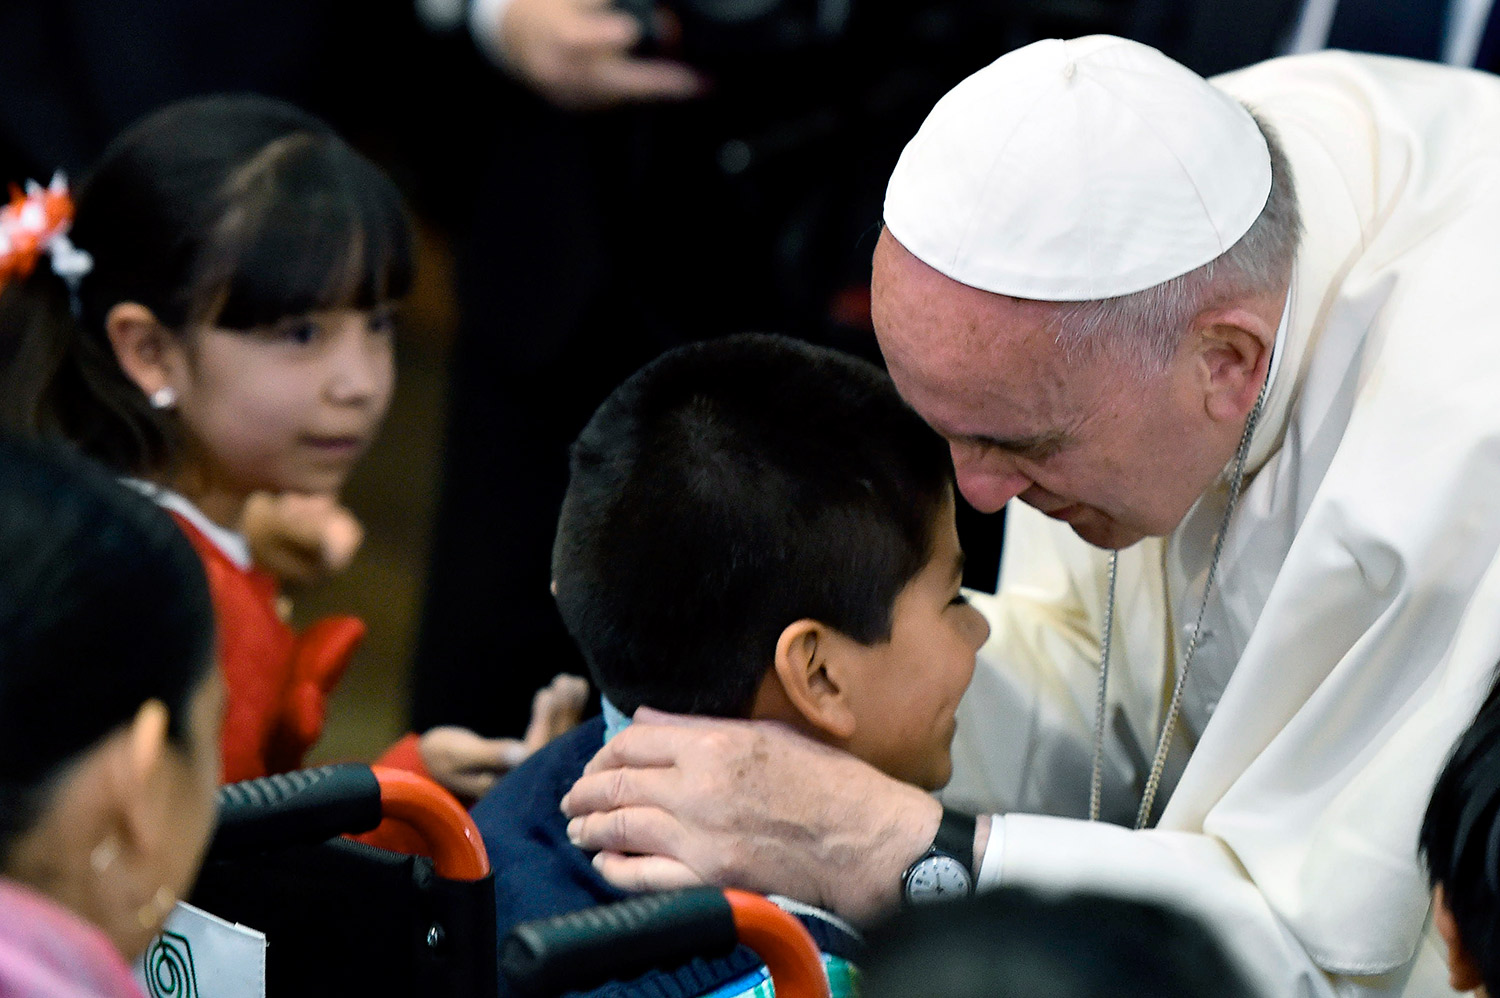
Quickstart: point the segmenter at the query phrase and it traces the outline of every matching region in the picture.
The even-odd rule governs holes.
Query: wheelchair
[[[764,959],[779,998],[828,998],[828,989],[817,947],[803,924],[763,897],[739,891],[699,888],[648,896],[516,927],[497,948],[492,872],[477,827],[458,801],[436,784],[410,773],[359,764],[340,764],[227,785],[219,790],[220,823],[189,903],[226,920],[265,933],[267,998],[324,998],[329,995],[494,998],[502,972],[516,993],[545,998],[593,988],[700,956],[723,956],[743,943]],[[375,829],[382,821],[398,823],[422,843],[423,856],[397,853],[345,837]]]

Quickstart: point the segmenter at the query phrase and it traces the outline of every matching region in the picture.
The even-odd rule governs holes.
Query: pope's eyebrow
[[[1003,450],[1015,456],[1035,460],[1042,460],[1053,456],[1071,444],[1072,437],[1064,431],[1053,431],[1048,433],[1016,438],[1001,438],[986,436],[974,436],[969,438],[978,444]]]

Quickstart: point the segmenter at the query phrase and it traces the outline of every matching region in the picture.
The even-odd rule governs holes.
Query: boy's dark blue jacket
[[[551,742],[502,780],[471,812],[485,841],[494,872],[498,940],[503,940],[515,924],[625,899],[632,895],[609,884],[594,870],[589,857],[569,842],[559,802],[603,743],[604,723],[598,716]],[[597,998],[696,998],[757,968],[761,962],[749,948],[741,947],[728,957],[714,960],[697,959],[679,968],[653,972],[629,983],[613,982],[589,994]],[[857,961],[859,942],[831,923],[804,916],[803,921],[823,951]],[[504,979],[499,985],[502,998],[512,994]]]

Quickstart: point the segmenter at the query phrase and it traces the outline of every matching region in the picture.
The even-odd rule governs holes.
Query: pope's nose
[[[965,448],[954,446],[949,448],[952,454],[958,486],[965,499],[977,510],[983,513],[994,513],[1003,508],[1010,500],[1031,487],[1032,483],[1027,477],[1013,470],[995,468],[992,463],[982,463],[968,455]]]

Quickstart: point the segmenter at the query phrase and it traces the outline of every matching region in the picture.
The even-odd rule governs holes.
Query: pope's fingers
[[[631,725],[607,742],[584,768],[585,776],[625,767],[670,767],[676,765],[690,747],[702,742],[704,733],[701,729],[679,726],[637,723]]]
[[[687,866],[676,860],[660,856],[637,856],[605,851],[597,854],[593,859],[593,865],[605,879],[621,889],[635,892],[668,890],[699,885],[705,882]]]
[[[570,842],[586,852],[608,851],[637,855],[657,855],[678,859],[683,828],[674,816],[656,807],[642,806],[627,806],[569,819],[567,826],[567,835]]]
[[[665,725],[683,727],[708,728],[721,726],[721,719],[699,715],[674,713],[645,706],[640,706],[632,717],[634,722],[647,725]]]
[[[672,807],[677,773],[670,768],[616,768],[585,774],[579,778],[561,800],[560,805],[564,813],[572,817],[643,805]],[[605,843],[599,843],[595,848],[602,848]]]

